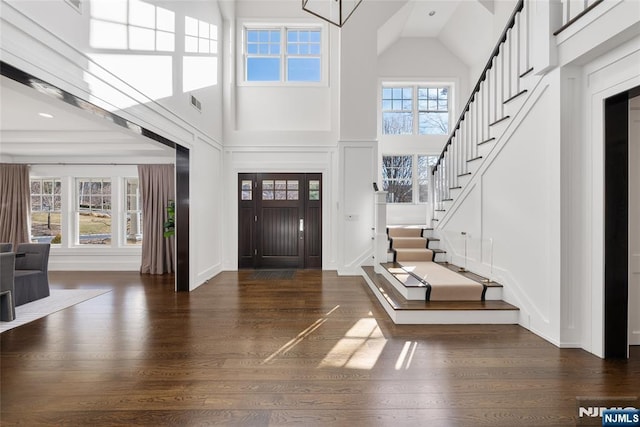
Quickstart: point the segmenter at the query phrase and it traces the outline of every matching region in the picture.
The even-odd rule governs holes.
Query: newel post
[[[375,242],[374,257],[374,269],[376,273],[381,273],[382,271],[380,264],[386,262],[387,258],[388,245],[387,230],[387,204],[386,200],[387,196],[387,191],[377,191],[375,194],[375,234],[374,238]]]

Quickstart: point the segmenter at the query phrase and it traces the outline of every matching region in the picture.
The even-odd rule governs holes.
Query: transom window
[[[217,31],[217,26],[188,16],[185,19],[185,51],[188,53],[196,53],[217,54],[217,42],[218,38]]]
[[[320,28],[304,28],[272,27],[270,28],[245,28],[245,81],[250,82],[320,82],[322,78],[322,34]]]
[[[299,180],[262,180],[262,200],[299,200]]]
[[[125,1],[91,1],[91,14],[89,44],[92,48],[157,51],[171,52],[175,51],[175,12],[140,0],[129,0]]]
[[[387,135],[445,135],[449,133],[449,86],[411,85],[383,85],[381,97],[382,125],[382,134]]]

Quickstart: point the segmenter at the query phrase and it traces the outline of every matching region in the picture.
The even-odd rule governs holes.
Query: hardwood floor
[[[559,349],[519,326],[395,325],[389,321],[361,277],[338,277],[333,271],[297,271],[292,279],[256,280],[250,271],[224,272],[191,293],[174,293],[172,283],[166,278],[119,272],[50,272],[52,288],[108,288],[111,292],[1,334],[1,425],[115,425],[368,426],[512,426],[575,425],[577,417],[576,396],[634,396],[639,394],[640,347],[633,347],[631,360],[605,361],[578,349]]]

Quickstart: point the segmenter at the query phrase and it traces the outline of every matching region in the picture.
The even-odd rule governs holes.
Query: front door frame
[[[238,269],[275,268],[291,268],[322,269],[323,199],[324,195],[323,186],[323,172],[269,172],[237,172],[238,194],[237,198],[238,218]],[[297,214],[296,225],[299,218],[305,222],[299,226],[304,227],[296,231],[302,243],[298,248],[298,256],[290,259],[283,259],[282,265],[278,264],[276,259],[265,259],[263,252],[264,246],[262,241],[264,234],[261,209],[263,205],[261,180],[265,178],[285,181],[289,177],[295,177],[299,182],[299,195],[301,203]],[[245,193],[250,199],[245,199]],[[289,203],[286,199],[282,203]],[[251,182],[250,188],[246,185]]]

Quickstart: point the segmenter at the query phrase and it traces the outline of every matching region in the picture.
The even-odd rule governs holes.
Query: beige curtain
[[[143,234],[141,273],[148,274],[156,274],[173,273],[175,269],[175,237],[164,238],[163,234],[164,230],[163,226],[167,218],[166,208],[171,200],[175,200],[174,181],[174,165],[164,164],[162,165],[139,165],[138,170],[142,202]]]
[[[0,163],[0,242],[12,242],[15,248],[18,243],[24,243],[29,241],[30,191],[29,166],[25,164],[16,164]]]

